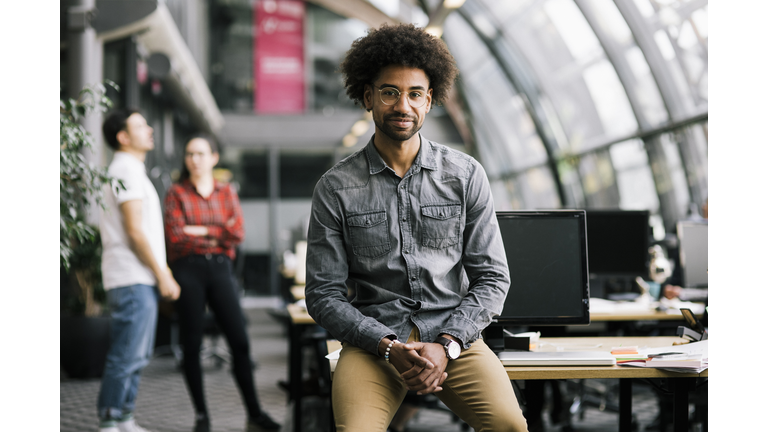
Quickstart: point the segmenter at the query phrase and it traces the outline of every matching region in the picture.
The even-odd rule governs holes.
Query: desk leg
[[[291,324],[289,332],[289,386],[290,390],[289,394],[289,398],[293,403],[293,428],[294,432],[300,432],[302,419],[301,412],[302,386],[302,341],[301,341],[303,326]]]
[[[619,381],[619,432],[630,432],[632,429],[632,378],[621,378]]]
[[[695,379],[685,378],[674,378],[670,380],[673,387],[673,414],[674,432],[688,432],[688,394],[691,384],[695,382]]]

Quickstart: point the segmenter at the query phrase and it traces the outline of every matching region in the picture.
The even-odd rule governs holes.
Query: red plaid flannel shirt
[[[225,254],[234,260],[236,245],[242,242],[245,234],[242,212],[237,194],[228,183],[215,182],[214,190],[208,198],[203,198],[188,179],[182,182],[173,184],[167,192],[165,199],[165,208],[164,221],[168,262],[172,262],[182,257],[195,254]],[[192,236],[183,232],[184,225],[199,225],[208,227],[208,236]]]

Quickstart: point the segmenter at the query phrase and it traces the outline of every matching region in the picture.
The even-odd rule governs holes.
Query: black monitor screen
[[[510,272],[511,284],[502,312],[496,320],[499,325],[560,325],[589,323],[589,295],[585,212],[581,210],[561,210],[557,211],[518,211],[496,212]]]
[[[589,263],[590,271],[593,275],[648,277],[649,245],[649,211],[621,210],[587,210],[587,228]]]

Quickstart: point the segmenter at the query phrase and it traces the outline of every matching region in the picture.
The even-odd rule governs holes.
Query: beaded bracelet
[[[401,343],[401,342],[395,339],[396,340],[391,341],[387,347],[385,353],[384,357],[386,362],[389,363],[389,359],[390,351],[393,345],[397,343]]]

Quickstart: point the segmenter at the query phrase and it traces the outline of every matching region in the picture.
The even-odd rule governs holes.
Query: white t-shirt
[[[101,240],[103,245],[102,262],[103,281],[105,290],[138,284],[157,286],[157,280],[150,268],[143,264],[131,249],[124,225],[124,218],[118,204],[137,199],[142,201],[142,228],[148,240],[155,258],[161,266],[166,266],[166,257],[163,220],[159,197],[153,185],[147,176],[144,163],[128,153],[117,151],[108,169],[109,175],[123,181],[126,190],[119,190],[117,194],[109,187],[105,185],[104,200],[107,210],[101,209],[100,222]]]

